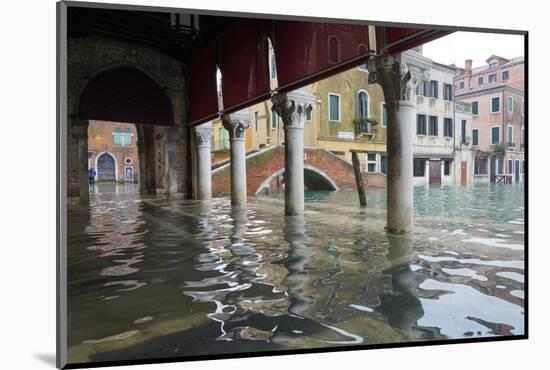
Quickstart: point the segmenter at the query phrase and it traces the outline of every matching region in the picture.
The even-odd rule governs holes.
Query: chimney
[[[470,59],[466,60],[465,61],[465,70],[466,74],[471,74],[472,68],[472,60]]]

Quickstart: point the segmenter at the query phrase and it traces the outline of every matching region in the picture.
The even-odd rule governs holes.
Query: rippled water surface
[[[281,198],[250,198],[247,211],[232,209],[228,198],[218,198],[208,203],[184,200],[170,200],[138,194],[133,186],[98,185],[89,206],[69,208],[68,294],[69,310],[68,325],[69,363],[104,361],[350,345],[524,334],[524,188],[520,185],[483,185],[468,187],[415,187],[416,230],[409,238],[385,235],[385,189],[368,191],[368,208],[359,208],[355,192],[318,192],[306,194],[306,212],[304,217],[283,217],[284,204]]]

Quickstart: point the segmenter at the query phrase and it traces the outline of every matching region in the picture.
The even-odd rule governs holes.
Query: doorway
[[[432,185],[441,185],[441,161],[437,160],[430,160],[429,163],[429,184]]]
[[[467,185],[467,180],[468,170],[467,161],[461,161],[461,185]]]
[[[98,157],[97,162],[97,171],[98,181],[116,181],[116,166],[114,158],[108,153],[103,153]]]

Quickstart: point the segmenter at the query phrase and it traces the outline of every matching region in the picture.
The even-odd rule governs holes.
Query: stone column
[[[378,83],[383,89],[388,116],[387,135],[388,168],[387,185],[387,232],[395,234],[401,234],[410,232],[414,226],[413,214],[414,210],[413,199],[413,142],[416,120],[416,101],[415,88],[420,70],[404,60],[403,54],[396,56],[385,56],[369,60],[369,83]]]
[[[196,183],[197,185],[196,198],[200,200],[210,200],[212,197],[211,164],[211,138],[212,126],[211,122],[209,122],[194,128],[194,134],[196,153],[196,173],[197,179]]]
[[[230,158],[231,180],[231,201],[232,205],[240,207],[246,205],[247,197],[246,174],[246,159],[245,134],[250,122],[248,115],[248,110],[244,110],[228,115],[222,115],[222,122],[225,129],[229,132],[230,138]]]
[[[77,142],[78,149],[78,161],[80,201],[82,203],[88,203],[89,199],[89,192],[90,192],[88,176],[88,121],[83,121],[81,120],[73,126],[73,132]]]
[[[301,89],[290,93],[279,95],[273,95],[272,100],[273,104],[272,109],[283,119],[285,140],[284,139],[285,153],[285,214],[289,216],[304,214],[304,146],[303,142],[304,130],[304,123],[307,110],[311,111],[316,101],[315,97],[304,90],[306,89]]]

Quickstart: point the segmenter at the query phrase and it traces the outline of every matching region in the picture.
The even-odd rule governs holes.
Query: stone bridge
[[[304,181],[306,190],[354,190],[356,187],[353,167],[351,163],[322,148],[304,148]],[[272,192],[277,192],[281,190],[283,185],[284,161],[284,146],[278,145],[247,154],[246,161],[247,183],[247,192],[248,196],[257,195],[266,195]],[[214,196],[218,196],[230,194],[231,185],[230,176],[230,164],[228,159],[214,165],[212,173],[212,190]],[[385,187],[385,176],[378,174],[369,174],[366,178],[366,187]]]

